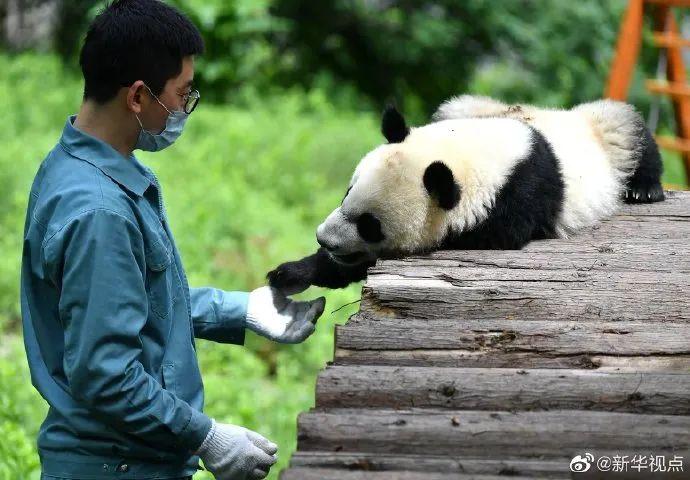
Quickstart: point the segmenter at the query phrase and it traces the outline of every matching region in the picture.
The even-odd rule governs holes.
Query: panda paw
[[[623,200],[627,203],[633,204],[638,203],[651,203],[663,201],[665,197],[662,186],[659,183],[651,185],[632,185],[627,187],[623,195]]]
[[[279,290],[284,295],[288,296],[303,292],[312,285],[311,279],[310,268],[304,261],[300,260],[299,261],[287,262],[280,265],[266,275],[269,285]]]

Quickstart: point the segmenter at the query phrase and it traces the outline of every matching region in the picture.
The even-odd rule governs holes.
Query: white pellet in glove
[[[218,423],[213,418],[211,429],[195,454],[200,456],[203,461],[205,468],[213,474],[216,480],[260,480],[267,476],[271,466],[277,461],[277,445],[257,433],[240,426]]]
[[[322,297],[309,301],[296,301],[287,297],[271,286],[264,286],[250,292],[247,310],[247,327],[256,333],[277,342],[284,343],[299,343],[303,341],[314,332],[316,321],[324,311],[326,298]]]

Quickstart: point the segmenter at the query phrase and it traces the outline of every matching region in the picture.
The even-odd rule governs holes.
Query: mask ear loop
[[[135,117],[137,120],[140,126],[141,130],[144,130],[143,125],[140,120],[137,114],[135,112]]]
[[[141,121],[137,113],[135,113],[135,117],[137,120],[140,126],[140,128],[142,131],[146,131],[145,130]],[[144,83],[142,84],[148,89],[152,96],[153,95],[155,97],[148,86]]]
[[[170,115],[172,115],[172,113],[158,98],[152,91],[144,82],[143,84],[147,89],[149,92],[156,100],[166,111]],[[135,117],[137,120],[140,126],[141,130],[145,131],[149,131],[145,130],[141,121],[137,114],[135,112]]]
[[[164,109],[171,115],[173,114],[159,99],[155,94],[153,94],[152,90],[144,83],[143,85],[147,88],[149,92]]]

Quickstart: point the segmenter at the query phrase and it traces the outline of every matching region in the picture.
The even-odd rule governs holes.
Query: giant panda
[[[331,288],[341,288],[365,278],[367,270],[379,258],[393,258],[440,249],[520,249],[532,239],[565,238],[614,213],[621,203],[656,202],[664,199],[660,178],[662,165],[657,145],[640,115],[628,104],[610,100],[585,103],[568,110],[544,109],[527,105],[507,105],[487,97],[463,95],[444,102],[433,115],[431,123],[410,128],[398,110],[390,106],[383,113],[381,128],[387,142],[368,152],[356,167],[342,202],[318,227],[316,234],[320,247],[315,253],[300,260],[284,263],[267,274],[269,284],[288,295],[300,292],[313,285]]]

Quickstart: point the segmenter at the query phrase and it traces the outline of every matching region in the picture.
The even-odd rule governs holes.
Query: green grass
[[[683,189],[687,188],[686,181],[685,171],[682,157],[679,153],[667,151],[662,151],[664,170],[662,177],[662,181],[665,187],[665,188],[674,189],[679,188]]]
[[[161,154],[139,154],[139,158],[154,169],[160,179],[170,222],[192,286],[210,285],[229,290],[248,290],[263,285],[265,273],[281,262],[313,252],[316,247],[314,228],[341,199],[348,180],[361,155],[380,142],[377,114],[369,112],[345,111],[332,105],[322,92],[292,92],[261,98],[246,91],[240,104],[217,106],[200,104],[179,142]],[[7,113],[0,135],[0,183],[2,190],[0,203],[0,281],[0,413],[0,480],[38,479],[39,469],[34,440],[47,407],[31,384],[20,334],[18,289],[24,215],[31,182],[39,164],[58,139],[67,116],[77,110],[81,97],[81,81],[63,70],[55,57],[28,54],[17,56],[0,55],[0,95]],[[313,406],[315,378],[319,370],[332,358],[334,325],[342,323],[359,308],[356,303],[331,314],[337,307],[359,299],[359,285],[333,292],[312,288],[299,297],[308,299],[325,293],[328,305],[315,334],[301,345],[280,345],[248,333],[245,347],[197,341],[206,394],[206,412],[222,422],[236,423],[257,431],[279,444],[279,462],[268,478],[275,479],[279,470],[285,467],[295,447],[297,414]],[[684,183],[680,158],[665,154],[666,171],[664,181],[677,184]],[[194,480],[211,479],[203,471]]]

